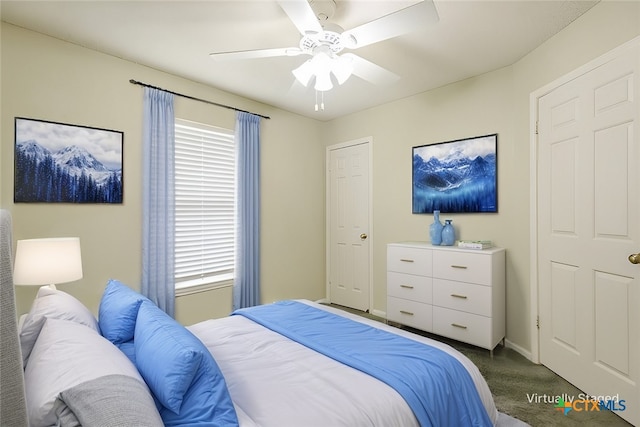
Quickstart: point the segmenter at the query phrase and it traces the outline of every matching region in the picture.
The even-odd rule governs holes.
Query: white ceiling
[[[266,58],[219,62],[208,57],[211,52],[298,46],[301,35],[275,0],[243,0],[171,1],[149,0],[127,1],[19,1],[1,0],[0,5],[1,20],[196,81],[318,120],[327,120],[495,70],[514,63],[562,29],[594,5],[598,1],[534,0],[470,1],[434,0],[440,21],[415,32],[358,49],[354,53],[391,71],[402,78],[393,84],[375,86],[355,76],[324,94],[325,111],[314,112],[315,91],[295,83],[291,71],[308,58],[303,56]],[[413,4],[417,0],[336,0],[337,8],[331,21],[349,29]]]

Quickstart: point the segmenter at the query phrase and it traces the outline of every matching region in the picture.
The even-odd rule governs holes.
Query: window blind
[[[235,149],[234,136],[232,131],[183,120],[176,120],[175,133],[175,277],[177,286],[186,282],[198,279],[214,278],[218,276],[232,277],[234,269],[235,249]]]

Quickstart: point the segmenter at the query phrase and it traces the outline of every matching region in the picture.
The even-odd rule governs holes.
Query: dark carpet
[[[474,362],[486,380],[493,395],[497,410],[535,427],[558,426],[575,426],[592,427],[603,426],[614,427],[631,425],[611,411],[585,410],[581,411],[571,410],[566,414],[555,407],[555,403],[549,401],[557,396],[567,396],[579,399],[582,392],[571,384],[544,366],[535,364],[531,362],[515,350],[498,345],[491,356],[488,350],[407,327],[394,324],[392,325],[449,344]],[[336,305],[331,306],[386,323],[384,319],[365,313]]]

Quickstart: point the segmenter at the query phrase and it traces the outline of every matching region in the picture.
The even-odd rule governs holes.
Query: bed
[[[388,426],[420,426],[419,422],[404,398],[394,389],[382,381],[364,372],[364,368],[355,369],[343,363],[321,353],[297,342],[279,332],[272,331],[278,326],[265,327],[250,318],[235,315],[223,319],[207,321],[191,326],[190,330],[203,341],[219,363],[234,401],[241,425],[282,426],[354,426],[365,425]],[[423,343],[429,343],[459,362],[469,374],[467,386],[475,387],[487,417],[480,416],[448,420],[437,417],[453,413],[462,400],[459,391],[444,388],[443,384],[438,385],[450,395],[445,402],[438,399],[431,399],[441,411],[434,411],[422,425],[487,425],[496,423],[497,415],[489,389],[475,366],[466,358],[450,347],[403,331],[326,306],[303,300],[294,302],[303,305],[302,309],[295,310],[291,318],[285,317],[282,322],[288,327],[295,317],[299,319],[307,313],[312,319],[301,319],[302,323],[309,320],[320,326],[311,332],[314,337],[322,331],[333,337],[334,332],[324,323],[333,319],[321,317],[326,313],[360,324],[377,332],[386,331]],[[352,353],[352,347],[361,348],[367,343],[356,343],[354,338],[344,335],[349,326],[340,325],[339,332],[335,332],[337,342],[339,334],[347,337],[341,345]],[[288,307],[298,308],[290,300],[273,304],[275,314]],[[375,337],[364,337],[374,349],[382,344],[374,341]],[[358,326],[354,325],[356,335],[367,333]],[[348,357],[358,357],[362,354],[349,354]],[[295,402],[306,402],[302,406]],[[256,310],[248,310],[249,315]]]
[[[228,317],[206,321],[184,328],[156,307],[151,301],[115,279],[106,284],[97,319],[81,302],[63,291],[41,287],[30,311],[16,327],[18,366],[24,366],[24,390],[21,380],[1,389],[0,417],[16,416],[19,421],[26,414],[30,426],[209,426],[276,427],[476,425],[500,425],[510,419],[497,412],[489,388],[474,364],[450,346],[377,322],[306,300],[284,301],[239,311]],[[3,336],[2,364],[7,367],[7,350]],[[368,353],[378,353],[374,359],[368,359]]]

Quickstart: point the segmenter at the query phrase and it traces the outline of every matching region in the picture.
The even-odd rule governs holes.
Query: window
[[[235,179],[235,150],[234,135],[232,131],[183,120],[176,120],[175,129],[175,273],[176,289],[200,285],[205,285],[233,279],[235,254]]]

